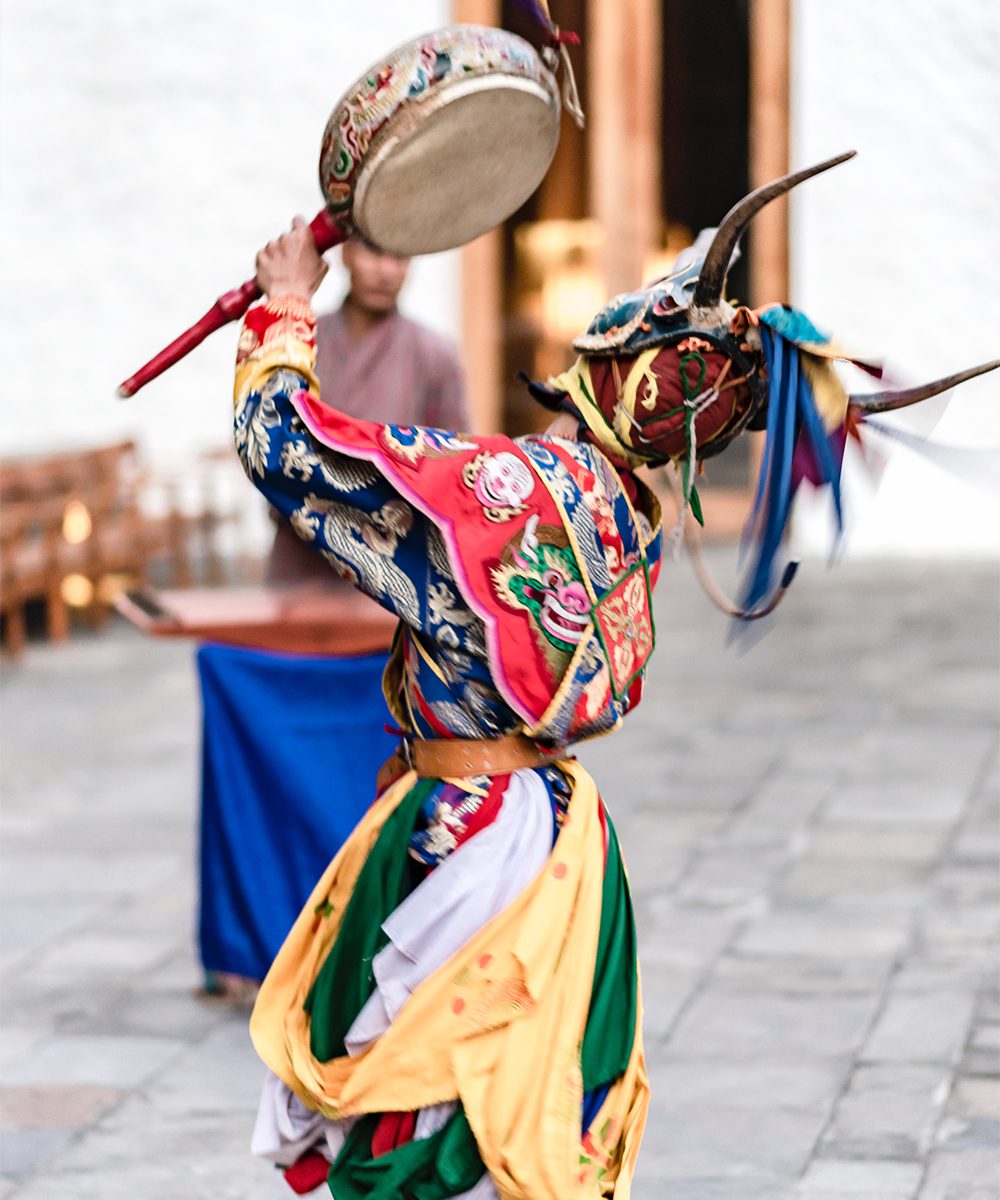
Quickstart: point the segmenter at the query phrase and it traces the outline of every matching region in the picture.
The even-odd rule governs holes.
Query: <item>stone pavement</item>
[[[1000,1195],[1000,1001],[994,954],[998,930],[997,577],[988,565],[805,565],[769,636],[744,657],[724,647],[726,625],[696,590],[686,564],[667,564],[658,600],[658,652],[646,701],[618,735],[584,751],[616,817],[634,887],[643,966],[646,1044],[655,1098],[634,1194],[637,1200],[990,1200]],[[245,1015],[194,998],[199,978],[193,947],[198,712],[190,646],[145,641],[128,628],[97,640],[81,635],[66,647],[32,647],[23,665],[5,670],[2,883],[2,1176],[0,1196],[26,1200],[271,1200],[287,1193],[277,1176],[246,1153],[260,1070],[247,1041]]]

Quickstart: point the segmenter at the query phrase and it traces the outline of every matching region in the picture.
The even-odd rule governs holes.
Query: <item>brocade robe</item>
[[[250,1030],[280,1092],[272,1125],[294,1158],[317,1147],[334,1162],[329,1179],[336,1196],[410,1196],[416,1179],[434,1178],[433,1196],[498,1194],[506,1200],[566,1200],[627,1193],[647,1106],[632,907],[614,829],[588,775],[561,751],[554,765],[497,777],[421,781],[411,772],[383,792],[318,884],[263,986]],[[236,443],[247,474],[302,539],[346,577],[401,619],[384,687],[401,727],[416,737],[493,737],[516,731],[554,748],[611,730],[638,701],[653,639],[649,592],[660,561],[659,513],[654,497],[630,475],[620,475],[596,448],[565,439],[482,437],[349,418],[320,400],[314,372],[314,317],[303,301],[285,296],[251,311],[243,324],[236,382]],[[385,1124],[407,1114],[416,1119],[393,1141]],[[421,882],[406,865],[416,860],[434,868]]]

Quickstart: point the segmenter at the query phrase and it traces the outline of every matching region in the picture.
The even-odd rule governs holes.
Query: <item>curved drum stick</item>
[[[184,357],[208,336],[225,325],[242,317],[254,301],[262,294],[254,280],[249,280],[222,295],[204,316],[118,387],[118,395],[122,398],[131,397],[146,384]],[[324,208],[309,224],[317,250],[321,254],[346,240],[350,233],[350,227]]]

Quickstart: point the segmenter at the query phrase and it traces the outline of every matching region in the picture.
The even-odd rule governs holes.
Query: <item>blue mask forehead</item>
[[[588,327],[587,333],[604,335],[616,332],[631,324],[638,318],[642,318],[648,310],[650,302],[650,293],[643,291],[618,294],[611,298],[595,316]]]
[[[639,291],[619,294],[608,301],[596,315],[585,332],[574,339],[573,347],[580,352],[595,354],[613,351],[635,352],[668,339],[674,327],[682,327],[701,265],[699,260]]]

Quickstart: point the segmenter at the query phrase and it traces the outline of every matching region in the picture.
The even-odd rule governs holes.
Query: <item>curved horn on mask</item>
[[[861,394],[853,394],[849,396],[850,407],[863,414],[874,414],[900,409],[930,398],[968,380],[1000,367],[1000,358],[926,384],[907,389]]]
[[[720,300],[735,247],[743,231],[752,218],[770,202],[805,180],[853,158],[857,152],[852,150],[815,165],[784,176],[754,190],[735,205],[726,215],[721,223],[705,258],[692,298],[692,307],[699,308],[711,307]]]

